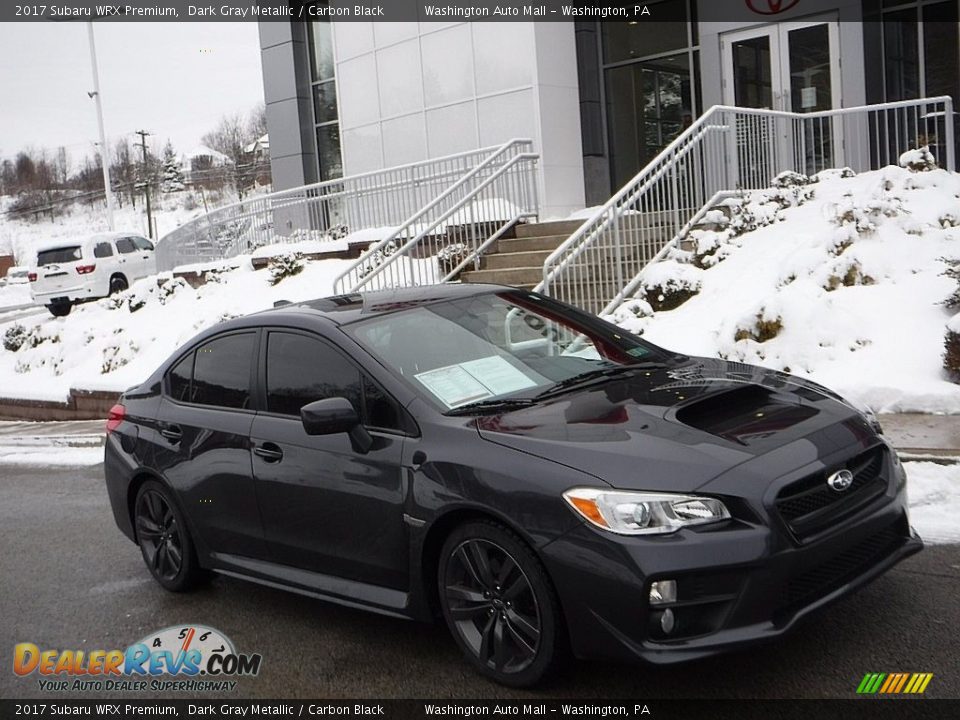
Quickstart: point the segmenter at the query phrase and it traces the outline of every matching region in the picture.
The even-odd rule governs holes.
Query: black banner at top
[[[766,22],[789,19],[823,8],[823,0],[651,0],[647,2],[605,2],[601,0],[543,0],[536,2],[473,0],[269,0],[216,0],[212,2],[172,0],[131,0],[123,3],[116,0],[42,0],[38,2],[0,2],[0,21],[82,21],[169,22],[214,21],[256,22],[267,21],[288,22],[295,21],[454,22],[458,21],[509,22],[564,22],[587,21],[616,22],[682,22],[691,20],[694,13],[701,20]]]

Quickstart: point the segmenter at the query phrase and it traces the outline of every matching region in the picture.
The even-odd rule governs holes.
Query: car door
[[[251,428],[254,475],[268,545],[276,562],[343,578],[405,590],[408,579],[407,533],[402,519],[405,484],[400,464],[405,425],[400,407],[351,360],[328,340],[295,330],[266,330],[260,356],[260,409]],[[319,436],[307,436],[299,416],[300,407],[313,401],[333,397],[346,397],[354,406],[373,439],[373,447],[366,454],[356,451],[347,433]]]
[[[156,273],[155,252],[154,244],[149,240],[143,237],[135,236],[132,239],[138,252],[138,257],[140,277],[146,277]]]
[[[130,284],[141,277],[140,259],[139,252],[134,242],[132,237],[121,237],[116,240],[116,245],[118,252],[117,260],[118,272],[122,273]]]
[[[158,419],[159,438],[154,449],[155,465],[177,492],[186,506],[186,515],[196,523],[196,532],[207,549],[219,554],[266,559],[268,555],[257,503],[251,464],[250,431],[254,416],[251,391],[256,363],[258,330],[245,330],[219,335],[202,343],[181,358],[167,374]]]

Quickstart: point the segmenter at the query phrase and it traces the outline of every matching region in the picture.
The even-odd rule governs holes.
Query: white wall
[[[560,217],[583,206],[584,191],[574,32],[571,23],[393,23],[333,22],[341,137],[346,175],[498,144],[513,138],[531,138],[541,155],[542,217]]]

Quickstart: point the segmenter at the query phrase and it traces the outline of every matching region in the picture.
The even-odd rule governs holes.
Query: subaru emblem
[[[838,492],[846,491],[852,485],[854,478],[852,472],[846,469],[843,469],[834,473],[827,478],[827,483],[830,488]]]

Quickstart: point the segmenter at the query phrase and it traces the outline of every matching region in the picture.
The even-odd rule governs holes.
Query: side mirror
[[[301,408],[301,420],[306,433],[313,436],[345,433],[349,434],[354,448],[359,452],[367,453],[374,442],[366,430],[361,424],[359,416],[351,403],[346,398],[336,397],[315,401],[306,405]]]

